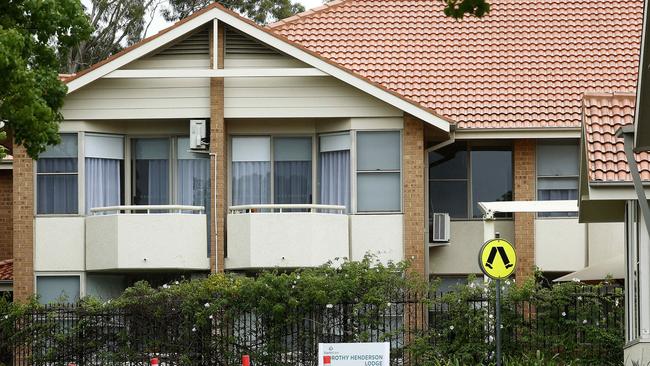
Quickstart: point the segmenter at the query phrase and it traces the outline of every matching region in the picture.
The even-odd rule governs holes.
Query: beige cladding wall
[[[624,255],[624,223],[589,223],[588,228],[589,247],[588,250],[588,265],[591,265],[606,261],[614,257]]]
[[[451,221],[451,239],[448,245],[434,246],[430,248],[430,273],[434,275],[449,275],[458,274],[481,273],[478,264],[478,252],[484,241],[483,221],[478,220],[474,221]],[[500,233],[501,237],[511,242],[514,242],[514,225],[512,220],[497,220],[495,223],[495,230]]]

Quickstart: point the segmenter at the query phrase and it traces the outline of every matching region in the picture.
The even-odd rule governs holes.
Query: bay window
[[[166,138],[133,139],[133,148],[134,152],[133,159],[133,203],[136,205],[164,205],[169,204],[169,198],[170,190],[169,186],[170,174],[169,170],[170,148],[170,140]]]
[[[501,146],[471,145],[466,143],[456,143],[428,153],[429,225],[432,225],[433,213],[448,213],[452,219],[475,219],[482,218],[483,214],[478,205],[479,202],[512,201],[513,170],[512,151],[511,147]],[[510,217],[510,214],[500,214],[496,217]]]
[[[357,212],[401,212],[401,135],[399,131],[358,131],[357,136]]]
[[[74,214],[78,213],[78,145],[77,134],[61,134],[61,143],[55,146],[48,147],[46,151],[41,154],[37,162],[37,214]]]
[[[320,182],[320,203],[326,205],[336,205],[345,206],[348,213],[350,209],[350,198],[351,194],[350,189],[350,176],[351,172],[350,161],[351,138],[349,133],[343,133],[341,134],[330,134],[320,136],[320,142],[319,146],[320,154],[320,168],[319,172]]]
[[[122,189],[124,162],[124,138],[120,136],[87,134],[84,136],[85,142],[85,196],[86,214],[89,214],[91,208],[115,206],[120,205],[123,201],[123,189]]]
[[[537,148],[537,200],[577,200],[578,193],[579,171],[579,145],[578,141],[572,140],[564,141],[547,141],[538,143]],[[578,213],[566,212],[554,212],[552,213],[539,213],[539,217],[569,217],[576,216]]]

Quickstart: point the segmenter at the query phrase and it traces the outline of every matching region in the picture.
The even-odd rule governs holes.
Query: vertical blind
[[[287,137],[273,139],[274,145],[274,202],[278,204],[304,204],[311,203],[312,183],[312,139],[309,137]]]
[[[271,192],[270,181],[271,168],[270,157],[270,137],[232,137],[232,201],[233,205],[259,204],[266,204],[271,202],[270,190]]]

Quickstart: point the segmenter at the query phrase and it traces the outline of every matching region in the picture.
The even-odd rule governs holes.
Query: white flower
[[[196,328],[194,326],[192,329],[192,332],[196,332]]]
[[[296,279],[298,280],[302,277],[300,275],[297,275]]]
[[[583,299],[582,296],[578,296],[577,299],[579,301],[581,301]]]
[[[489,314],[489,318],[492,319],[493,319],[494,315],[493,317],[493,314]]]
[[[504,329],[502,328],[504,327],[502,323],[500,326],[500,329]]]
[[[331,309],[333,308],[333,304],[328,304],[327,303],[326,308]]]
[[[390,303],[389,301],[387,304],[388,307],[391,307],[392,305],[391,301]]]
[[[209,308],[210,306],[210,304],[206,302],[204,305],[205,308]]]
[[[295,289],[295,285],[291,285],[293,286],[290,288]]]
[[[488,338],[489,342],[492,342],[494,339],[492,335],[491,334]]]
[[[616,299],[615,302],[615,306],[618,307],[619,305],[619,299]]]
[[[583,322],[581,323],[586,324],[589,322],[586,320],[587,319],[583,320]]]
[[[566,316],[566,312],[562,312],[561,314],[563,318],[564,317]]]
[[[165,289],[168,289],[170,287],[166,284],[165,283],[162,287]]]
[[[179,285],[179,281],[175,281],[174,283],[175,285]]]
[[[450,330],[454,330],[454,326],[452,324],[449,328]]]
[[[573,278],[572,281],[578,283],[580,282],[580,279],[578,278]]]
[[[511,284],[509,280],[506,280],[505,283],[506,285],[510,285]]]
[[[213,315],[210,315],[209,318],[211,321],[213,319]]]
[[[470,288],[474,288],[475,286],[476,285],[472,282],[471,284],[470,282]]]
[[[4,318],[4,319],[8,319],[9,317],[9,315],[5,315]]]

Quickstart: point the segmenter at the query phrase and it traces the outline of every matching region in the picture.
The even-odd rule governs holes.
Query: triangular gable
[[[409,100],[403,96],[390,91],[379,85],[370,81],[364,77],[342,67],[333,62],[294,43],[288,39],[256,24],[229,10],[217,3],[213,3],[209,6],[182,20],[153,36],[146,39],[99,63],[67,80],[69,94],[92,82],[144,56],[149,55],[198,29],[216,19],[241,32],[250,38],[269,46],[283,53],[348,84],[428,123],[444,131],[450,131],[450,121],[436,114],[429,109]]]

